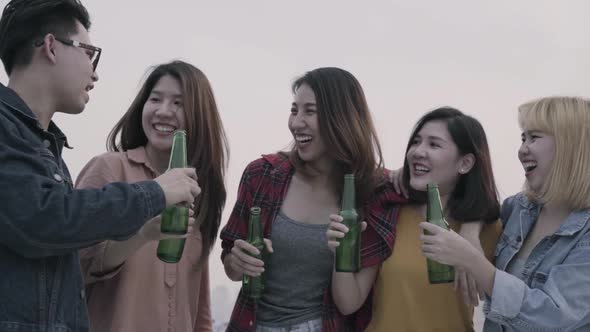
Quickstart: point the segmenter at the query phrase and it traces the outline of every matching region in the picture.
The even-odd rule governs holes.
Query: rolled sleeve
[[[494,286],[489,307],[488,318],[501,321],[515,318],[520,312],[524,301],[525,293],[527,286],[523,281],[512,275],[504,271],[496,270],[494,282]]]
[[[559,331],[572,331],[576,328],[590,326],[590,292],[585,291],[590,285],[590,250],[590,231],[580,242],[567,252],[567,257],[563,263],[552,266],[548,274],[536,273],[537,282],[546,278],[538,287],[530,287],[516,277],[502,271],[496,271],[493,290],[487,318],[491,321],[501,325],[510,327],[517,331],[538,331],[542,332]]]

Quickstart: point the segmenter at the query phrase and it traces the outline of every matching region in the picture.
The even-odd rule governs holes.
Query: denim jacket
[[[496,271],[493,292],[484,305],[486,316],[483,332],[544,331],[590,331],[590,209],[576,211],[571,214],[554,234],[541,240],[527,258],[523,272],[523,280],[506,272],[506,268],[519,251],[531,229],[537,220],[541,209],[540,205],[528,200],[524,194],[520,193],[505,200],[502,207],[502,220],[504,224],[504,230],[496,250]]]
[[[50,332],[89,331],[83,282],[77,250],[107,239],[123,240],[136,233],[146,220],[157,215],[163,210],[165,203],[164,193],[157,183],[149,181],[132,184],[117,183],[108,185],[101,189],[74,190],[69,172],[61,156],[63,147],[67,145],[66,138],[53,122],[44,130],[33,113],[16,93],[0,84],[0,332]]]

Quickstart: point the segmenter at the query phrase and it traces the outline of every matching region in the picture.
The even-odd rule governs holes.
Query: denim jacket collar
[[[20,115],[23,119],[43,131],[43,128],[39,122],[37,117],[20,96],[13,90],[0,83],[0,102],[4,103],[11,110]],[[68,143],[67,138],[58,126],[52,121],[50,121],[47,131],[55,136],[58,140],[63,142],[63,146],[71,149]]]
[[[590,220],[590,209],[574,211],[569,215],[565,221],[556,232],[555,235],[560,236],[570,236],[575,234],[584,229]],[[522,207],[526,209],[531,216],[531,220],[536,220],[539,213],[542,207],[542,205],[536,202],[530,200],[525,194],[517,195],[517,200]]]

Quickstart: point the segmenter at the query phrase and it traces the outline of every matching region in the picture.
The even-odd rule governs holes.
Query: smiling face
[[[177,130],[186,130],[186,122],[185,115],[182,103],[183,97],[180,83],[170,75],[164,75],[156,83],[144,105],[142,113],[142,126],[148,141],[145,148],[156,153],[169,153],[172,146],[174,132]]]
[[[524,131],[521,136],[522,143],[518,151],[518,157],[524,169],[528,188],[534,192],[539,193],[543,187],[550,174],[556,152],[555,147],[555,140],[553,136],[539,131],[531,130],[529,131]]]
[[[460,153],[449,132],[445,122],[438,120],[433,120],[428,122],[416,133],[408,150],[407,155],[407,159],[410,172],[410,185],[414,190],[421,191],[426,191],[427,185],[431,183],[438,184],[441,195],[449,195],[454,189],[460,175],[468,173],[473,165],[473,156],[470,154],[463,156]]]
[[[295,140],[296,150],[301,160],[307,163],[318,163],[328,159],[325,145],[320,133],[318,112],[315,95],[312,89],[307,84],[303,84],[296,90],[291,108],[291,112],[288,123],[288,126]]]

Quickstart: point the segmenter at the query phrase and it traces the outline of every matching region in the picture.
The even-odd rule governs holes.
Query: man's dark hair
[[[66,38],[77,32],[76,20],[78,21],[88,30],[91,24],[88,12],[79,0],[12,0],[5,6],[0,19],[0,56],[7,74],[10,75],[13,69],[18,66],[25,66],[31,63],[35,41],[42,41],[46,34],[51,33],[59,37]]]

